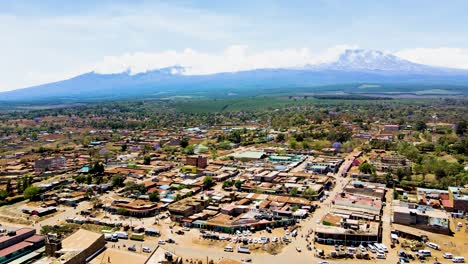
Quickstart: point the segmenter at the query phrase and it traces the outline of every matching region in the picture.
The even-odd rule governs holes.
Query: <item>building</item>
[[[146,256],[133,252],[126,250],[120,250],[113,248],[107,248],[91,260],[88,264],[130,264],[128,263],[135,264],[145,264],[148,259]]]
[[[244,151],[246,152],[234,153],[228,156],[230,156],[237,160],[247,160],[249,161],[258,160],[262,159],[266,157],[265,153],[261,151]]]
[[[354,194],[361,195],[376,197],[382,200],[384,197],[386,192],[384,184],[374,183],[359,181],[352,181],[347,185],[345,186],[344,191],[348,193]]]
[[[200,212],[207,207],[209,202],[208,199],[204,199],[192,197],[187,198],[169,205],[168,209],[171,214],[171,219],[174,221],[180,222],[185,218],[196,213]]]
[[[185,164],[191,166],[197,167],[198,168],[202,168],[202,169],[207,167],[207,158],[202,156],[188,156],[187,155]]]
[[[135,217],[146,217],[153,216],[159,213],[160,210],[163,205],[162,203],[156,203],[148,201],[142,200],[137,199],[137,200],[130,201],[122,199],[123,200],[117,200],[112,202],[110,206],[104,206],[103,209],[109,211],[110,213],[117,214],[127,215]]]
[[[354,220],[343,218],[340,215],[328,214],[322,220],[321,224],[316,226],[314,241],[322,244],[337,245],[335,244],[357,246],[363,243],[375,243],[381,241],[381,231],[380,224],[377,222],[358,220]]]
[[[393,223],[399,224],[406,225],[433,232],[448,234],[450,233],[449,220],[447,213],[445,211],[434,209],[428,206],[400,202],[395,200],[393,203]]]
[[[406,158],[406,157],[398,155],[384,155],[379,158],[375,160],[371,161],[371,164],[375,166],[378,171],[387,171],[394,172],[398,170],[398,169],[407,170],[411,170],[412,166],[412,165],[411,161]]]
[[[468,211],[468,189],[465,185],[465,187],[450,187],[448,188],[449,194],[449,199],[453,205],[453,209],[455,212],[462,213],[467,213]]]
[[[334,173],[338,172],[339,168],[344,161],[344,160],[340,158],[332,157],[321,156],[316,158],[311,162],[307,163],[306,168],[308,170],[310,170],[316,173],[323,174],[330,172]]]
[[[52,158],[39,159],[35,161],[35,163],[34,168],[37,173],[45,172],[46,171],[50,171],[63,168],[66,162],[66,161],[65,157],[50,157]]]
[[[0,237],[0,264],[8,263],[12,261],[28,254],[39,248],[44,246],[45,242],[44,236],[36,235],[36,230],[31,228],[21,228],[16,231],[4,236]]]
[[[49,257],[42,259],[34,263],[41,264],[78,264],[87,263],[105,249],[105,245],[104,234],[95,233],[84,229],[80,229],[60,242],[56,243],[55,240],[47,245],[46,246],[46,252],[48,253]]]
[[[400,129],[400,125],[396,124],[387,124],[389,125],[384,125],[384,131],[399,131]]]

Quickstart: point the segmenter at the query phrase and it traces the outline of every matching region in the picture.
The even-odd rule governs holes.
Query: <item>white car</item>
[[[167,243],[163,240],[159,240],[158,243],[160,245],[164,245]]]
[[[448,259],[452,259],[453,258],[453,254],[451,253],[444,253],[443,256],[443,258]]]
[[[278,242],[278,238],[277,237],[273,237],[272,242]]]
[[[300,247],[296,247],[296,251],[299,252],[303,251],[302,250]]]
[[[290,234],[290,231],[288,230],[286,230],[285,234],[288,235]]]
[[[386,255],[381,253],[379,253],[375,256],[379,259],[386,259]]]
[[[257,238],[253,238],[252,242],[253,240],[253,243],[258,243],[258,242]]]
[[[151,253],[151,249],[148,247],[142,247],[142,251],[147,253]]]

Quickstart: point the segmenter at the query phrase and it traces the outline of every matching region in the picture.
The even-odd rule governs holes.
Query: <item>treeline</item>
[[[364,95],[314,95],[313,97],[317,99],[326,100],[393,100],[393,98],[389,97],[370,96]]]

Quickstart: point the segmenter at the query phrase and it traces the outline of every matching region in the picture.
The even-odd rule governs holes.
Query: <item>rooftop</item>
[[[129,250],[120,250],[112,248],[108,248],[103,251],[92,260],[88,263],[93,264],[109,263],[116,264],[126,264],[130,263],[135,264],[144,264],[147,259],[147,257],[143,255],[128,251]]]
[[[86,230],[82,229],[79,229],[79,230],[63,240],[62,243],[62,247],[61,251],[65,253],[68,252],[78,252],[82,251],[90,246],[103,235]]]

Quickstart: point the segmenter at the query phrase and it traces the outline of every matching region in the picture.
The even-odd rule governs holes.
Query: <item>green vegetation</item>
[[[38,195],[40,191],[39,187],[35,186],[30,186],[26,188],[23,193],[25,199],[32,199],[37,195]]]

